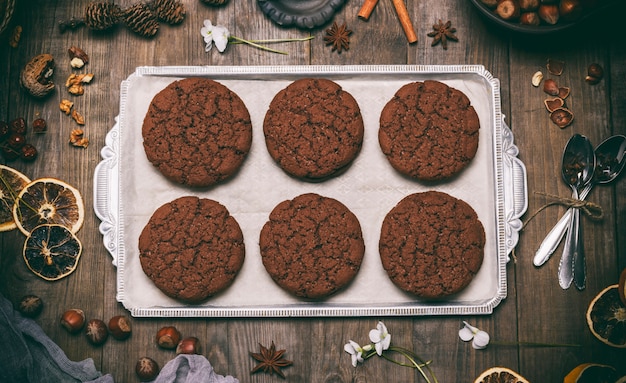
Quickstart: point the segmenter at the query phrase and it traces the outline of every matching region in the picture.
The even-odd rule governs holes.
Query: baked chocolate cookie
[[[378,135],[380,147],[390,163],[399,172],[414,179],[426,181],[439,181],[457,174],[468,165],[475,156],[478,146],[480,122],[477,114],[466,95],[462,92],[437,81],[428,80],[423,82],[414,82],[402,86],[382,110]]]
[[[215,201],[191,196],[186,196],[174,200],[159,207],[152,215],[139,237],[139,257],[142,268],[145,273],[163,293],[175,299],[188,303],[199,303],[230,286],[243,264],[245,256],[245,249],[242,232],[237,222],[223,205]]]
[[[433,299],[442,298],[459,292],[470,283],[481,267],[484,255],[485,237],[484,229],[475,212],[469,204],[442,192],[428,191],[409,195],[401,200],[386,216],[382,225],[379,246],[379,252],[383,266],[393,283],[401,289],[422,298]]]
[[[195,77],[175,81],[154,96],[144,119],[142,128],[143,144],[148,160],[167,178],[177,183],[193,187],[205,187],[213,185],[232,176],[240,168],[250,149],[252,140],[252,126],[249,113],[243,101],[232,91],[220,83],[206,78]]]
[[[260,234],[260,250],[264,266],[274,281],[285,290],[299,297],[313,299],[325,298],[346,286],[355,276],[359,270],[364,255],[365,247],[360,224],[357,218],[347,207],[337,200],[312,193],[308,193],[280,203],[272,211]]]
[[[285,172],[294,177],[308,181],[322,181],[332,176],[336,176],[348,167],[357,156],[362,146],[364,131],[364,124],[360,109],[355,99],[335,82],[325,79],[304,78],[295,81],[275,95],[270,104],[264,120],[264,132],[266,144],[269,154]]]

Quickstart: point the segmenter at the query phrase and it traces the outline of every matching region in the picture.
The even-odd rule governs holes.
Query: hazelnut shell
[[[551,98],[544,100],[544,104],[549,112],[553,112],[555,110],[564,106],[564,100],[561,98],[557,97],[555,98]]]
[[[568,109],[564,107],[556,109],[550,113],[550,118],[555,125],[562,129],[568,126],[573,122],[574,116],[572,112]]]

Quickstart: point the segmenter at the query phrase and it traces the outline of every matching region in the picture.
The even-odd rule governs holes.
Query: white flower
[[[205,43],[206,43],[205,50],[208,53],[211,49],[214,42],[219,52],[223,52],[226,48],[230,37],[230,33],[227,28],[217,25],[213,26],[210,20],[204,20],[203,26],[200,31]]]
[[[352,365],[357,368],[357,363],[359,362],[363,363],[365,361],[364,360],[362,356],[364,351],[366,351],[362,348],[361,348],[359,344],[349,339],[349,343],[344,345],[344,350],[351,355]]]
[[[465,321],[463,321],[464,327],[459,330],[459,337],[464,341],[468,341],[472,340],[472,347],[475,349],[482,349],[486,348],[489,343],[490,338],[488,333],[475,327],[471,325]]]
[[[381,357],[383,350],[387,350],[390,346],[391,340],[391,336],[387,330],[387,329],[383,322],[379,321],[376,329],[372,329],[369,333],[369,337],[371,341],[375,344],[375,348],[378,355]]]

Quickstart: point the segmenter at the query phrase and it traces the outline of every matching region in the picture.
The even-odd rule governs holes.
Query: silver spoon
[[[580,193],[579,199],[584,200],[595,185],[609,184],[615,180],[623,170],[626,163],[626,137],[622,135],[616,135],[608,138],[598,145],[595,150],[596,160],[596,169],[592,181],[584,187]],[[549,259],[556,249],[567,231],[573,208],[569,208],[557,223],[547,235],[536,252],[533,262],[535,266],[541,266]]]
[[[572,190],[572,198],[578,199],[580,190],[592,179],[595,168],[595,154],[591,143],[587,137],[576,133],[568,142],[563,154],[562,171],[562,177]],[[580,243],[582,235],[582,229],[579,223],[579,209],[574,209],[571,217],[562,257],[559,266],[559,280],[560,286],[564,289],[569,288],[574,278],[574,267],[584,266],[584,249]]]

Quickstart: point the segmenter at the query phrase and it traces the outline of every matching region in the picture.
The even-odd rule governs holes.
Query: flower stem
[[[392,362],[400,366],[414,368],[418,370],[427,383],[439,383],[430,366],[433,361],[425,361],[416,354],[409,350],[399,347],[392,346],[383,352],[382,357],[387,360]],[[394,352],[399,354],[406,358],[411,363],[407,363],[393,359],[385,353]],[[362,356],[365,360],[375,355],[377,355],[375,349],[370,352]],[[432,380],[428,377],[432,377]]]
[[[273,49],[263,45],[258,44],[260,43],[270,43],[291,42],[306,41],[310,40],[314,38],[314,36],[310,36],[305,38],[279,39],[252,40],[247,40],[231,35],[230,39],[232,43],[242,43],[250,45],[263,50],[275,53],[281,54],[288,55],[288,52]]]

